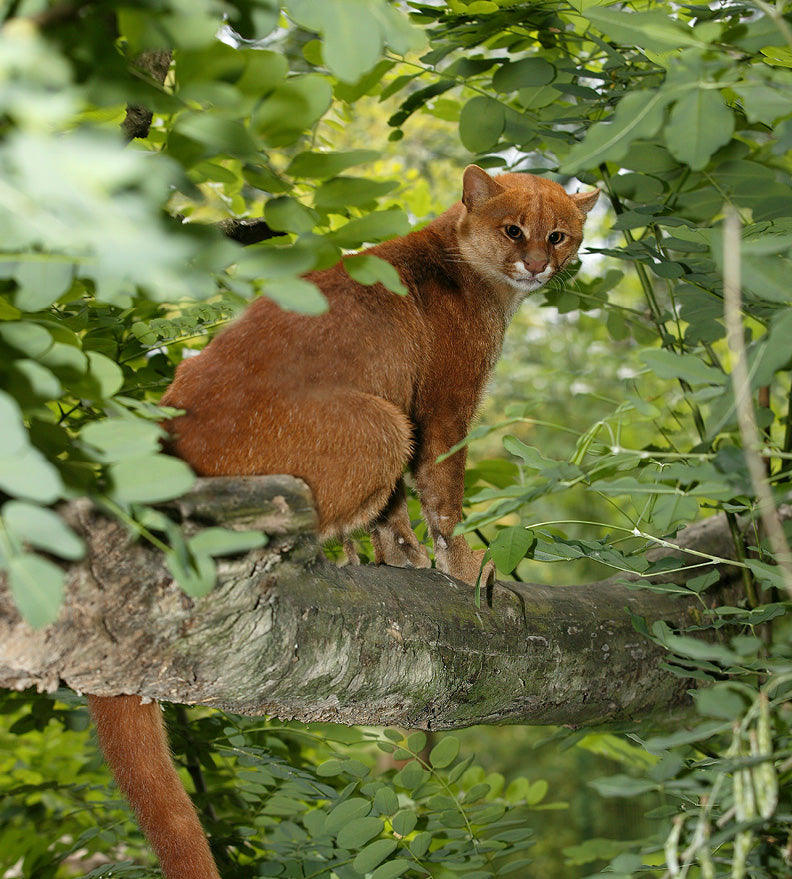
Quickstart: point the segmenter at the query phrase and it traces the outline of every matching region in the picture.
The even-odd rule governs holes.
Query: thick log
[[[682,626],[701,618],[701,600],[631,589],[614,579],[577,586],[498,583],[477,610],[471,588],[440,572],[369,565],[339,567],[324,560],[312,529],[315,518],[308,487],[289,476],[198,480],[194,491],[165,509],[190,532],[218,522],[234,528],[259,528],[271,536],[268,546],[242,556],[219,560],[219,583],[208,596],[189,599],[173,581],[159,553],[144,543],[131,541],[124,528],[84,499],[67,504],[62,514],[85,538],[89,547],[85,561],[67,567],[67,593],[57,622],[37,632],[19,618],[5,585],[0,581],[0,687],[52,690],[61,685],[100,695],[135,693],[158,700],[214,706],[237,713],[350,723],[443,729],[482,723],[579,724],[638,718],[684,704],[689,683],[664,670],[665,652],[635,631],[628,612]],[[726,523],[716,517],[686,530],[680,543],[727,558],[731,555]],[[723,568],[720,589],[729,589],[735,569]]]

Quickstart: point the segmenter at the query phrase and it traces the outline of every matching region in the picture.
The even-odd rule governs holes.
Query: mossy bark
[[[190,531],[219,522],[235,528],[259,528],[271,536],[266,548],[219,562],[219,583],[207,597],[188,598],[173,581],[158,551],[130,539],[123,528],[84,500],[67,504],[62,513],[90,544],[85,561],[67,567],[67,594],[56,623],[36,632],[18,616],[6,587],[0,580],[0,686],[52,690],[61,684],[98,695],[136,693],[159,700],[216,706],[234,712],[327,721],[440,729],[483,723],[581,724],[638,718],[684,704],[689,683],[664,669],[665,652],[635,630],[629,613],[682,626],[701,614],[701,600],[631,589],[613,579],[579,586],[556,587],[498,582],[477,610],[471,588],[440,572],[369,565],[338,567],[324,560],[312,529],[316,520],[308,488],[290,477],[199,480],[191,494],[166,507]],[[730,556],[726,523],[714,518],[683,533],[680,543],[724,557]],[[733,585],[728,567],[722,573],[718,601]]]

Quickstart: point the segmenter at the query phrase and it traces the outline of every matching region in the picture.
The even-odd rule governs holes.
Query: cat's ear
[[[481,168],[476,165],[469,165],[465,170],[463,176],[463,188],[462,201],[466,208],[470,211],[491,198],[503,192],[505,188],[491,177]]]
[[[596,203],[600,194],[600,189],[595,189],[587,192],[577,193],[571,194],[571,198],[579,209],[584,213],[588,213]]]

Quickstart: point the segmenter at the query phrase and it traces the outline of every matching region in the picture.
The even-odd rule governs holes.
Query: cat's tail
[[[122,696],[104,697],[89,696],[88,700],[102,750],[118,785],[129,801],[143,831],[159,859],[165,879],[221,879],[194,807],[175,769],[170,754],[165,727],[160,706],[155,702],[143,704],[139,696]]]

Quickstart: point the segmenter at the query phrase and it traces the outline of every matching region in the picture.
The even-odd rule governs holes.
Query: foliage
[[[225,876],[299,876],[318,875],[391,877],[423,875],[481,877],[517,872],[526,862],[525,853],[535,842],[526,818],[533,809],[546,808],[547,782],[517,778],[507,785],[502,774],[485,772],[472,755],[461,752],[459,739],[449,735],[432,744],[424,732],[375,731],[230,717],[214,712],[196,716],[186,725],[177,712],[170,719],[175,755],[212,795],[197,794]],[[130,816],[114,808],[115,822],[96,827],[96,809],[108,809],[106,779],[96,772],[96,751],[82,752],[68,741],[72,730],[85,729],[87,713],[67,694],[68,705],[42,696],[16,696],[5,700],[4,709],[12,722],[6,739],[25,732],[27,749],[40,748],[45,735],[54,752],[36,771],[8,754],[3,774],[3,823],[0,832],[0,870],[19,864],[25,876],[55,876],[62,861],[76,865],[112,848],[118,851],[123,863],[97,866],[87,876],[145,876],[129,857],[140,858],[140,840]],[[34,814],[39,822],[39,843],[34,845],[21,830]],[[56,761],[69,762],[68,772],[58,774]],[[69,772],[79,774],[80,785],[69,785]]]
[[[466,441],[487,451],[469,469],[467,530],[485,538],[501,572],[523,575],[552,560],[635,574],[637,588],[665,590],[646,554],[696,517],[722,511],[732,526],[746,595],[731,607],[709,608],[707,557],[693,559],[703,570],[682,589],[701,597],[702,619],[690,633],[634,624],[669,650],[669,672],[698,679],[697,722],[671,733],[640,727],[607,741],[626,771],[594,783],[597,796],[655,798],[655,829],[642,842],[597,838],[566,847],[568,861],[614,876],[775,877],[789,871],[789,658],[785,548],[765,541],[752,462],[761,459],[775,506],[788,500],[792,439],[789,374],[792,102],[792,27],[785,3],[689,4],[479,0],[401,5],[379,0],[192,2],[54,5],[31,0],[4,6],[0,45],[0,226],[3,232],[0,268],[0,561],[21,610],[33,624],[45,624],[58,612],[63,562],[79,558],[83,546],[51,510],[60,499],[88,494],[166,552],[172,572],[192,595],[212,588],[213,556],[239,549],[218,533],[191,543],[151,505],[184,492],[193,477],[182,463],[159,453],[159,396],[187,348],[199,346],[255,294],[312,314],[324,309],[323,297],[300,275],[336,261],[345,251],[404,232],[413,220],[443,204],[425,184],[402,194],[398,180],[363,175],[431,120],[443,131],[439,147],[488,167],[538,171],[603,187],[614,211],[593,253],[598,272],[572,277],[544,292],[542,336],[532,331],[535,315],[520,317],[507,356],[523,345],[531,357],[501,379],[511,400]],[[241,865],[278,856],[286,871],[296,841],[305,859],[352,859],[335,874],[385,876],[414,869],[415,835],[438,832],[420,856],[431,875],[444,876],[435,854],[457,846],[468,876],[491,868],[497,843],[525,844],[524,828],[464,835],[458,821],[502,804],[496,787],[468,810],[476,780],[448,782],[455,769],[431,764],[374,782],[343,755],[295,749],[293,770],[271,758],[294,733],[237,723],[247,742],[216,777],[206,747],[220,721],[202,718],[194,733],[209,775],[236,805],[217,835],[231,837]],[[278,236],[241,251],[208,224],[231,215],[264,220]],[[388,106],[390,144],[344,141],[357,107]],[[128,103],[145,105],[155,114],[148,138],[125,145],[118,130]],[[331,808],[359,798],[368,808],[348,840],[326,830]],[[48,780],[21,791],[36,817],[68,811]],[[71,844],[88,846],[95,789],[78,789]],[[346,260],[355,277],[398,285],[387,268],[367,258]],[[163,84],[139,65],[142,52],[172,50],[172,66]],[[237,817],[264,790],[268,798],[245,843]],[[408,834],[395,829],[391,795],[422,816]],[[51,859],[36,875],[53,875],[65,847],[32,846],[27,857]],[[724,299],[728,291],[743,325],[727,345]],[[744,343],[749,377],[735,392],[733,376]],[[454,808],[433,785],[459,784]],[[746,439],[746,420],[760,431],[761,449]],[[729,211],[741,224],[741,242],[723,221]],[[420,166],[431,175],[439,164],[430,149]],[[727,266],[738,251],[742,284]],[[291,804],[273,814],[274,790]],[[587,747],[582,732],[566,742]]]

